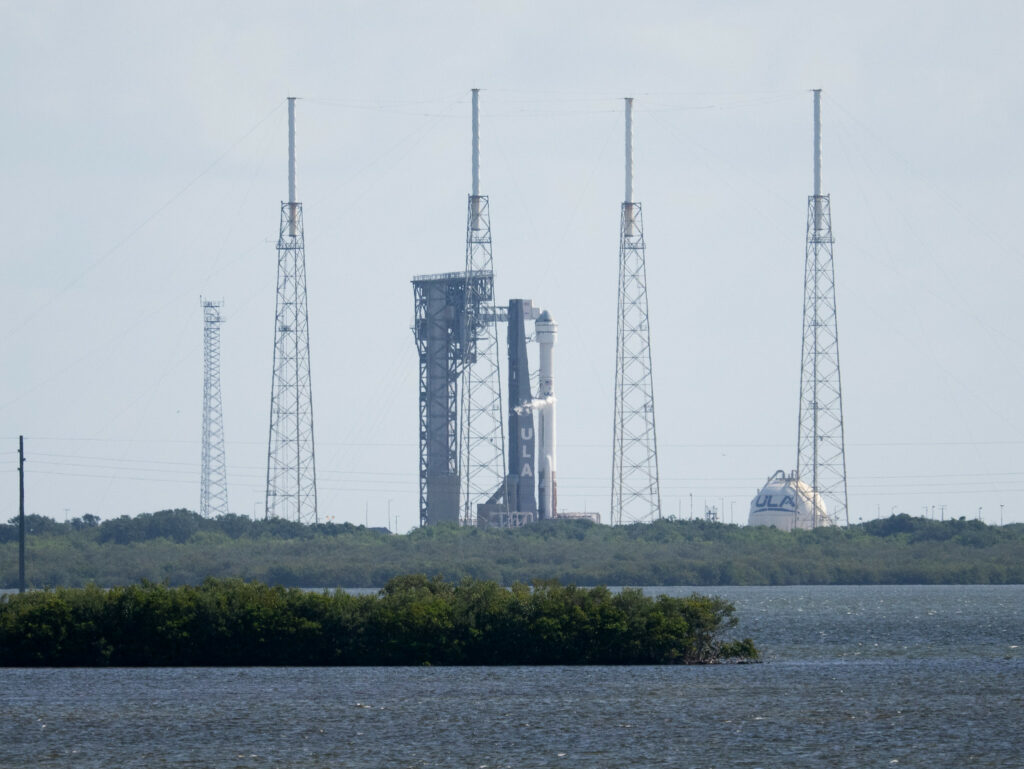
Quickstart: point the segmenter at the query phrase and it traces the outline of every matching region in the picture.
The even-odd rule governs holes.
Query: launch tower
[[[289,137],[289,200],[282,203],[279,231],[275,330],[265,506],[266,518],[279,517],[303,523],[317,523],[317,501],[305,262],[302,203],[296,201],[294,98],[288,98]]]
[[[832,522],[848,521],[846,471],[833,255],[833,241],[829,195],[821,194],[821,90],[813,90],[814,116],[814,194],[808,198],[805,260],[800,399],[798,426],[797,478],[823,498]]]
[[[467,336],[467,295],[474,301],[492,300],[493,277],[490,272],[476,271],[470,279],[462,272],[418,276],[413,279],[414,303],[413,331],[419,359],[419,445],[420,525],[459,521],[461,481],[458,458],[458,383],[471,359],[472,341]],[[480,309],[473,307],[472,316],[479,317]]]
[[[223,303],[199,298],[204,316],[204,370],[200,514],[205,517],[226,515],[228,511],[225,446],[220,371],[220,327],[223,321],[220,311]]]
[[[621,208],[613,443],[613,458],[610,519],[613,524],[650,520],[661,516],[651,357],[644,240],[641,203],[633,201],[632,98],[625,100],[625,176],[625,198]]]

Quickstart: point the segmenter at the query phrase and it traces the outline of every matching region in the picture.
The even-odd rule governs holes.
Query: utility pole
[[[25,509],[24,498],[25,500],[24,475],[24,464],[25,460],[24,455],[23,436],[19,436],[19,593],[25,593],[25,553],[26,531]]]

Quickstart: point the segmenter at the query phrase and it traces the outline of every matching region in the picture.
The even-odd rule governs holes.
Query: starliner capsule
[[[556,403],[553,380],[553,349],[557,336],[557,325],[548,311],[544,310],[535,323],[536,339],[539,345],[539,391],[537,400],[540,401],[538,427],[538,447],[537,456],[539,464],[538,482],[539,488],[539,518],[552,518],[557,510],[556,453],[556,438],[555,417]]]

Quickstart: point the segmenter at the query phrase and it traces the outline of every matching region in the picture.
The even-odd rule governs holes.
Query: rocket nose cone
[[[545,310],[538,316],[537,321],[539,323],[543,322],[548,323],[553,322],[553,319],[549,311]]]

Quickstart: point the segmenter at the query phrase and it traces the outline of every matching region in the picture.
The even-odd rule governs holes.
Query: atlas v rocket
[[[475,523],[486,526],[517,527],[541,518],[554,518],[557,511],[555,408],[553,376],[553,349],[558,329],[549,312],[538,313],[529,299],[510,299],[506,307],[494,305],[494,278],[490,254],[490,232],[487,197],[479,194],[479,127],[478,90],[473,90],[472,190],[467,229],[467,254],[479,252],[484,260],[478,265],[467,255],[466,271],[421,275],[413,278],[414,312],[413,331],[419,358],[420,525],[451,522]],[[508,457],[506,474],[487,499],[470,510],[467,474],[483,468],[482,460],[472,456],[472,443],[482,437],[459,418],[475,406],[469,402],[464,374],[485,355],[497,354],[497,342],[490,332],[497,322],[508,322],[508,456],[501,443],[500,464]],[[539,343],[539,392],[532,396],[526,323],[529,319],[536,322],[534,339]],[[487,360],[489,374],[476,377],[492,399],[483,404],[493,418],[494,403],[501,403],[499,375],[500,368]],[[491,449],[504,440],[499,433],[491,443]]]
[[[536,412],[538,416],[538,457],[540,466],[538,474],[539,518],[552,518],[557,510],[556,451],[556,421],[555,417],[556,403],[554,388],[553,365],[553,350],[557,335],[557,325],[549,312],[544,310],[535,322],[536,338],[539,345],[539,389]]]

